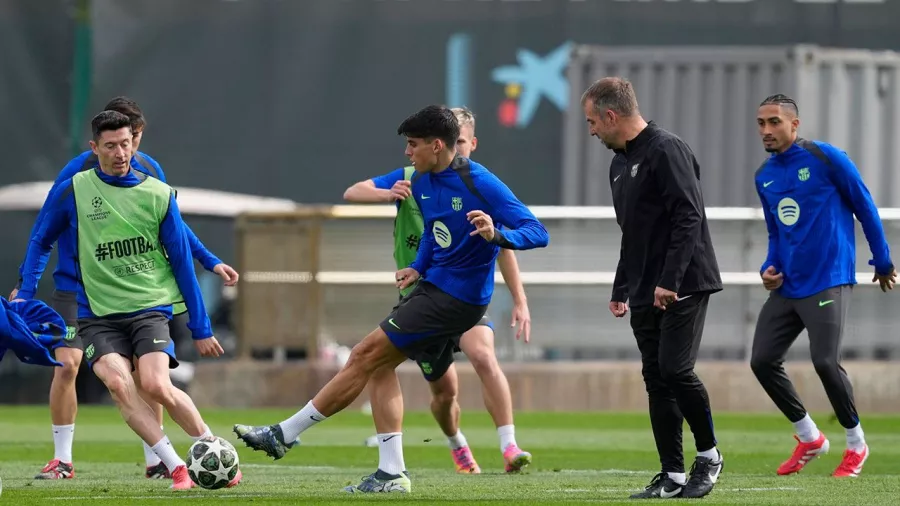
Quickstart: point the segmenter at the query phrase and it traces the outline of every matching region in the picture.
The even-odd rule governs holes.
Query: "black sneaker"
[[[233,430],[236,435],[251,449],[264,452],[275,460],[280,460],[293,447],[299,444],[299,438],[289,443],[285,443],[283,433],[279,424],[268,426],[248,426],[239,424],[234,426]]]
[[[665,472],[661,472],[654,477],[646,488],[642,491],[634,494],[629,497],[632,499],[676,498],[681,497],[684,486],[675,482]]]
[[[717,462],[705,457],[697,456],[691,468],[688,481],[684,488],[682,497],[689,498],[700,498],[709,494],[712,490],[724,466],[724,461],[720,452]]]

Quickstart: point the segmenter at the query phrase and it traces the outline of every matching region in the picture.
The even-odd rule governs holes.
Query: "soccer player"
[[[644,491],[634,494],[632,498],[704,497],[711,492],[723,466],[722,455],[717,449],[707,391],[694,370],[710,295],[722,289],[720,275],[708,228],[699,178],[699,166],[689,146],[677,136],[642,119],[632,84],[623,78],[609,77],[595,82],[584,93],[581,101],[590,132],[616,153],[610,168],[614,205],[622,234],[621,253],[609,309],[617,317],[624,317],[630,305],[632,327],[642,358],[642,372],[648,393],[651,424],[661,464],[661,472],[654,477]],[[682,444],[682,426],[685,419],[692,430],[698,453],[688,478],[685,474]]]
[[[174,489],[188,489],[193,486],[184,463],[163,432],[153,412],[139,395],[132,374],[132,356],[136,359],[141,388],[168,411],[174,420],[195,440],[211,434],[189,396],[172,385],[167,369],[178,366],[169,330],[173,304],[183,301],[188,308],[190,329],[201,356],[219,356],[223,351],[212,333],[195,274],[188,241],[172,187],[131,168],[133,130],[129,117],[114,111],[103,111],[92,120],[92,150],[98,157],[99,168],[81,172],[61,183],[49,198],[50,206],[29,246],[24,265],[19,298],[28,299],[34,297],[42,260],[65,230],[72,230],[76,238],[78,322],[78,332],[85,344],[85,357],[94,372],[106,386],[127,424],[149,445],[171,472]],[[228,486],[234,486],[241,480],[240,472]]]
[[[789,348],[804,328],[808,330],[811,359],[840,424],[846,429],[847,446],[840,464],[832,475],[836,477],[857,477],[869,455],[854,401],[850,381],[840,363],[841,343],[855,277],[855,215],[860,221],[873,256],[874,277],[883,291],[893,289],[896,273],[878,210],[853,161],[841,150],[827,143],[798,138],[799,121],[797,102],[780,93],[766,98],[758,109],[757,122],[765,150],[771,155],[756,172],[755,181],[768,229],[768,254],[760,270],[763,284],[770,293],[759,314],[751,353],[751,367],[758,380],[772,400],[793,425],[798,443],[789,459],[777,469],[777,474],[784,475],[800,472],[809,461],[829,450],[829,442],[806,411],[782,365]]]
[[[51,300],[51,307],[64,317],[67,325],[66,338],[55,346],[54,355],[64,365],[54,371],[49,398],[55,452],[54,456],[35,478],[40,479],[69,479],[75,476],[72,453],[77,405],[75,383],[83,355],[83,341],[77,330],[77,306],[76,239],[73,231],[66,231],[60,236],[58,262],[53,275],[55,288]],[[129,117],[133,132],[132,147],[134,154],[130,164],[134,169],[166,183],[166,176],[159,164],[147,154],[138,151],[146,126],[144,114],[136,102],[126,97],[115,97],[103,109],[119,112]],[[58,175],[32,229],[32,237],[36,233],[47,214],[50,204],[49,198],[60,184],[80,172],[97,168],[98,156],[89,149],[69,162]],[[187,234],[193,255],[208,270],[220,275],[228,286],[233,286],[238,280],[238,273],[209,251],[185,223],[184,229]],[[190,331],[187,327],[188,317],[185,305],[181,302],[173,307],[174,315],[170,324],[171,337],[177,342],[190,338]],[[143,443],[146,466],[145,477],[150,478],[171,478],[170,473],[149,446]],[[139,376],[134,373],[141,395],[154,411],[161,426],[163,419],[162,406],[140,389]],[[49,258],[49,252],[38,261],[40,267],[39,278]],[[18,287],[10,294],[10,299],[16,299]],[[20,283],[24,265],[20,266]]]
[[[495,356],[493,325],[486,314],[476,326],[464,333],[454,347],[454,351],[462,351],[470,360],[481,381],[485,406],[495,422],[500,440],[500,450],[505,463],[506,472],[515,472],[530,464],[531,455],[518,447],[515,438],[512,403],[508,381]],[[414,166],[407,166],[378,177],[356,183],[345,191],[344,198],[352,202],[363,203],[396,202],[398,212],[394,224],[395,249],[394,253],[397,269],[403,269],[413,263],[424,229],[422,215],[411,196],[410,180],[415,172]],[[449,441],[452,457],[458,473],[477,474],[481,471],[459,427],[460,409],[458,402],[458,376],[455,365],[451,363],[445,374],[436,380],[420,365],[432,391],[431,412]],[[512,324],[522,323],[516,335],[517,339],[524,333],[525,343],[530,341],[530,314],[514,251],[502,248],[496,259],[514,301]],[[475,120],[473,113],[466,108],[453,108],[460,127],[456,153],[467,159],[477,147],[477,139],[474,134]],[[400,291],[401,298],[409,294],[417,284],[413,284]],[[452,361],[454,355],[448,354],[445,358]]]
[[[415,262],[397,272],[397,287],[402,290],[422,280],[369,335],[354,347],[346,365],[304,408],[280,424],[256,427],[235,425],[235,433],[252,449],[263,451],[277,460],[296,444],[295,439],[304,431],[347,407],[370,382],[374,422],[379,436],[379,465],[377,471],[364,479],[358,486],[344,489],[353,492],[409,492],[411,488],[402,453],[402,396],[395,368],[407,359],[414,359],[431,379],[438,380],[448,371],[455,341],[483,318],[493,292],[495,264],[499,249],[529,249],[545,247],[549,240],[546,229],[500,180],[480,164],[458,155],[456,147],[461,130],[452,110],[432,104],[402,121],[397,132],[407,138],[406,154],[416,169],[409,190],[426,223]],[[503,226],[502,230],[495,227],[494,220]]]

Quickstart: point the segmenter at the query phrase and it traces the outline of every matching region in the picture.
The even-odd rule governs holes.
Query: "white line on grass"
[[[601,488],[597,489],[549,489],[544,491],[548,493],[632,493],[636,491],[635,489],[622,489]],[[761,487],[739,488],[722,488],[716,487],[715,491],[732,492],[760,492],[783,491],[798,491],[803,489],[798,487]]]
[[[105,500],[116,499],[139,500],[164,499],[174,500],[175,499],[209,499],[210,495],[202,494],[182,495],[173,491],[172,493],[164,495],[119,496],[115,495],[87,496],[65,496],[48,498],[47,499],[61,501],[60,500],[72,501],[83,500]],[[256,493],[236,494],[229,493],[213,496],[222,499],[231,498],[251,498],[278,497],[271,494],[260,494]]]

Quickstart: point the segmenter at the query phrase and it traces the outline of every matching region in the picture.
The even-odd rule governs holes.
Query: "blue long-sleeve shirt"
[[[425,220],[425,228],[416,259],[411,266],[428,282],[461,301],[476,305],[489,304],[493,292],[495,261],[500,248],[523,250],[546,247],[549,242],[549,233],[525,205],[521,203],[507,186],[483,166],[465,158],[457,157],[447,169],[437,173],[417,173],[413,177],[411,190]],[[480,210],[491,216],[497,229],[493,241],[488,242],[478,234],[470,235],[476,228],[467,220],[467,212]]]
[[[76,236],[69,230],[60,235],[57,266],[53,274],[55,290],[73,292],[77,291],[78,282],[76,274]],[[33,238],[45,218],[49,207],[50,196],[56,191],[60,184],[70,179],[80,172],[98,167],[96,156],[90,151],[86,151],[73,159],[64,167],[55,180],[34,224],[31,234]],[[212,271],[215,266],[223,262],[208,250],[186,223],[184,229],[188,239],[193,257],[197,259],[206,270]],[[150,156],[139,151],[131,160],[131,167],[136,170],[167,183],[167,179],[160,165]],[[42,275],[49,260],[49,251],[37,261]],[[21,284],[24,262],[19,268],[19,278]]]
[[[856,283],[855,270],[856,259],[854,214],[859,219],[874,258],[869,262],[879,274],[888,274],[894,266],[878,210],[854,163],[844,152],[827,143],[798,139],[794,145],[783,153],[771,156],[756,173],[755,180],[765,217],[769,238],[767,258],[761,267],[761,272],[772,266],[784,275],[780,293],[787,298],[805,298],[831,287]]]
[[[185,227],[174,195],[171,195],[168,210],[160,226],[160,241],[164,247],[180,290],[189,313],[189,327],[195,340],[207,338],[213,335],[194,268]],[[48,198],[46,215],[30,242],[24,263],[22,281],[18,296],[23,299],[34,298],[42,267],[41,259],[50,252],[53,244],[67,231],[77,238],[78,221],[72,179],[60,183],[54,193]],[[76,267],[78,318],[95,318],[85,294],[80,272]],[[97,169],[97,174],[104,183],[122,187],[133,187],[141,182],[133,170],[123,177],[108,176]],[[160,312],[171,318],[172,305],[154,307],[122,316],[131,316],[151,311]]]

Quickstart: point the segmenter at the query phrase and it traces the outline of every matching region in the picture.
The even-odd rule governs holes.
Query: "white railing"
[[[317,273],[297,271],[277,271],[271,272],[251,271],[243,273],[243,280],[253,283],[304,284],[314,280],[322,284],[343,285],[391,285],[395,283],[394,271],[324,271]],[[549,272],[536,272],[522,271],[521,276],[524,285],[612,285],[616,273],[607,271]],[[545,221],[558,220],[615,220],[614,208],[610,207],[583,207],[531,206],[531,210],[537,218]],[[331,216],[337,219],[393,219],[396,213],[396,207],[387,205],[338,205],[331,208]],[[711,207],[706,209],[708,220],[713,221],[730,221],[743,222],[764,220],[761,208],[733,207]],[[759,272],[721,272],[723,284],[734,286],[751,286],[760,284]],[[879,210],[883,221],[900,221],[900,208],[888,208]],[[879,286],[869,282],[872,272],[860,272],[856,274],[861,286]],[[502,277],[498,271],[495,276],[496,283],[503,283]]]

